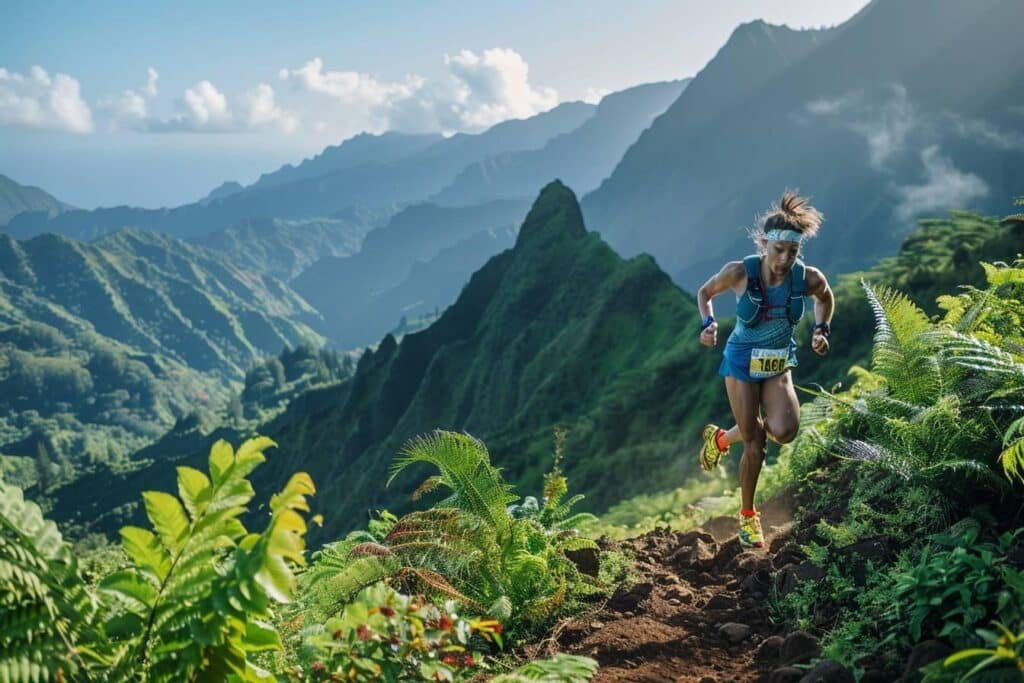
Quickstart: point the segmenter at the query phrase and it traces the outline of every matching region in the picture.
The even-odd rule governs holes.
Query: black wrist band
[[[820,331],[822,335],[827,339],[830,339],[831,335],[831,328],[829,322],[824,322],[816,325],[814,329],[816,331]]]

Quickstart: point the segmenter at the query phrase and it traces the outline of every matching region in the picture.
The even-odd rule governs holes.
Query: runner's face
[[[772,273],[778,276],[785,276],[791,268],[799,254],[799,243],[790,241],[774,240],[766,241],[766,254],[765,259],[769,269]]]

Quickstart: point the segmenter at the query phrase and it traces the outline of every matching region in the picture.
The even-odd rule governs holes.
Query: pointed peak
[[[516,248],[526,243],[559,235],[566,235],[576,238],[586,236],[586,230],[577,198],[574,192],[559,180],[556,179],[543,188],[530,210],[520,229],[516,243]]]

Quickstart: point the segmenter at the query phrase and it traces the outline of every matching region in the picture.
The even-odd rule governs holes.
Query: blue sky
[[[570,99],[596,100],[604,93],[641,83],[694,76],[740,23],[758,18],[799,28],[839,24],[861,8],[866,0],[735,0],[730,2],[570,0],[555,3],[530,0],[502,3],[460,2],[264,2],[232,3],[25,2],[8,0],[0,6],[0,173],[50,191],[64,201],[88,208],[100,205],[173,205],[197,199],[226,179],[248,183],[285,162],[295,162],[362,130],[477,131],[505,118],[528,116]]]

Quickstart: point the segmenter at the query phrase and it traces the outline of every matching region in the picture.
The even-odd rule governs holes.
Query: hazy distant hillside
[[[328,146],[320,153],[295,165],[286,164],[274,172],[262,174],[258,180],[246,189],[264,189],[310,178],[326,175],[336,171],[368,165],[389,164],[416,153],[444,139],[440,134],[426,134],[414,135],[395,132],[386,132],[380,135],[364,133],[356,135],[337,145]]]
[[[4,225],[13,217],[22,212],[39,212],[47,217],[51,217],[59,213],[74,208],[56,199],[39,187],[21,185],[5,175],[0,174],[0,226]]]
[[[696,458],[679,458],[681,449],[694,447],[700,423],[728,409],[714,376],[720,356],[697,348],[697,308],[646,255],[623,261],[595,234],[586,232],[574,195],[557,182],[544,189],[519,232],[515,247],[493,258],[473,276],[457,300],[430,328],[405,336],[399,345],[389,336],[361,359],[353,379],[336,388],[311,392],[293,402],[285,414],[256,430],[272,436],[281,446],[262,469],[274,481],[302,468],[316,480],[325,521],[322,538],[335,538],[341,531],[362,525],[370,508],[406,509],[414,475],[387,489],[382,485],[392,456],[408,437],[436,428],[466,430],[486,440],[494,462],[526,491],[539,491],[550,452],[552,427],[561,424],[571,427],[563,464],[574,487],[587,493],[590,508],[601,508],[631,493],[660,489],[681,481],[696,469]],[[95,494],[90,478],[62,493],[54,514],[60,519],[96,520],[108,528],[117,518],[107,513],[130,498],[127,493],[163,485],[172,478],[174,465],[204,458],[213,435],[179,430],[138,456],[158,459],[153,466]],[[262,481],[259,490],[270,490],[270,481]],[[193,452],[185,460],[171,456]]]
[[[388,212],[363,209],[349,209],[331,217],[294,220],[271,218],[248,219],[230,227],[196,239],[197,243],[224,254],[231,262],[240,267],[288,281],[295,277],[319,259],[325,257],[345,257],[357,251],[366,232],[387,218]]]
[[[451,208],[427,204],[413,205],[398,213],[384,226],[368,233],[359,252],[344,258],[324,257],[292,281],[293,287],[324,315],[326,332],[333,342],[347,348],[373,343],[398,323],[403,311],[386,302],[395,299],[387,292],[407,279],[416,261],[429,261],[442,251],[482,231],[487,232],[464,255],[464,261],[453,271],[440,273],[441,282],[419,281],[423,289],[421,296],[407,303],[412,304],[421,299],[427,302],[428,310],[436,305],[447,306],[453,299],[441,300],[438,295],[451,289],[453,279],[464,278],[456,287],[461,287],[476,268],[502,248],[502,244],[486,237],[514,229],[529,208],[526,201],[501,200],[471,207]],[[485,254],[479,250],[488,244],[496,250]]]
[[[1016,28],[1024,22],[1024,4],[1014,0],[985,0],[971,4],[950,0],[875,0],[847,23],[830,31],[798,32],[757,22],[742,26],[672,106],[633,145],[607,181],[583,200],[588,223],[624,254],[650,252],[686,289],[695,287],[726,259],[751,250],[744,228],[786,187],[800,187],[828,217],[821,236],[807,248],[807,257],[832,272],[859,269],[896,250],[918,216],[958,205],[995,214],[1024,184],[1024,140],[1019,133],[1024,102],[1024,53],[1017,48]]]
[[[382,136],[362,140],[351,148],[354,159],[347,160],[348,149],[343,145],[329,155],[322,165],[328,173],[307,178],[302,171],[296,180],[280,184],[269,181],[266,187],[254,186],[206,204],[194,203],[171,209],[149,210],[123,206],[85,211],[69,211],[50,219],[40,214],[22,214],[3,229],[11,235],[22,239],[46,232],[53,232],[87,240],[126,226],[157,230],[182,238],[196,238],[228,227],[248,218],[271,217],[294,219],[329,216],[352,207],[388,209],[397,204],[421,201],[444,187],[467,165],[486,157],[511,151],[539,148],[554,136],[574,129],[593,114],[595,106],[580,102],[569,102],[527,119],[504,121],[479,134],[458,134],[386,163],[364,162],[368,146],[383,145],[387,150],[383,158],[394,152],[391,138]]]
[[[553,138],[541,149],[492,156],[470,165],[447,187],[433,198],[438,203],[459,206],[473,204],[499,198],[528,198],[534,196],[540,187],[556,177],[580,194],[594,189],[612,170],[623,154],[645,128],[677,98],[690,80],[686,80],[642,85],[605,96],[600,102],[594,115],[576,129]]]

